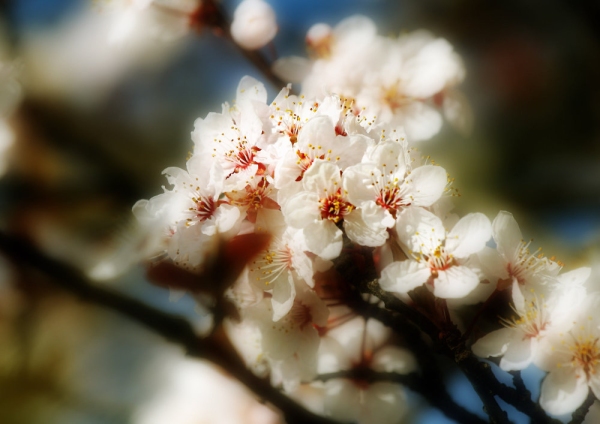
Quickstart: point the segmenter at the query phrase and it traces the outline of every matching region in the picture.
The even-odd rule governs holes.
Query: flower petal
[[[318,221],[309,225],[302,230],[306,241],[307,248],[313,253],[319,256],[323,259],[330,260],[336,258],[340,254],[342,247],[342,232],[331,221]]]
[[[505,371],[523,370],[532,363],[534,349],[532,345],[535,341],[529,338],[525,338],[518,336],[512,339],[508,347],[508,348],[500,362],[500,368]]]
[[[406,261],[394,262],[386,267],[381,274],[380,285],[384,290],[403,294],[425,283],[431,275],[430,268],[418,262],[411,260]]]
[[[375,226],[372,219],[370,223],[364,220],[364,210],[355,210],[346,216],[344,218],[344,228],[349,238],[353,241],[363,246],[375,247],[383,245],[388,238],[387,228],[380,223],[386,219],[385,211],[377,207],[372,211],[383,218],[374,222],[380,224]]]
[[[441,115],[436,110],[422,102],[412,102],[408,105],[402,108],[403,115],[403,123],[408,139],[412,141],[416,141],[427,140],[439,132],[443,123]]]
[[[414,205],[426,207],[430,206],[440,198],[448,182],[448,178],[445,169],[439,166],[425,165],[414,169],[407,178],[410,182],[409,195]]]
[[[480,213],[473,213],[467,215],[460,219],[448,235],[446,239],[446,248],[449,253],[458,258],[465,258],[482,250],[487,242],[491,237],[492,230],[490,221],[486,216]]]
[[[438,277],[434,279],[434,296],[441,298],[460,298],[471,292],[479,283],[479,278],[472,270],[464,266],[453,266],[443,271],[438,271]]]
[[[273,309],[273,321],[277,321],[279,320],[288,313],[292,306],[296,295],[294,281],[290,272],[285,272],[287,278],[278,278],[273,287],[272,307]]]
[[[516,257],[517,251],[522,240],[522,234],[516,221],[511,213],[504,211],[500,211],[492,223],[492,230],[494,239],[496,243],[498,252],[506,258],[511,258]]]
[[[502,328],[486,335],[475,342],[472,346],[472,350],[474,354],[480,357],[496,357],[502,355],[506,352],[508,345],[512,338],[513,334],[513,330],[508,328]]]
[[[541,389],[540,404],[544,410],[551,414],[560,415],[570,413],[579,407],[587,397],[589,389],[584,375],[577,373],[575,369],[570,368],[568,369],[560,369],[549,373],[542,383]]]
[[[397,216],[396,229],[399,240],[403,244],[410,250],[414,252],[422,252],[429,254],[435,250],[442,242],[445,238],[446,232],[440,219],[432,213],[420,207],[410,207],[405,209]]]
[[[292,227],[300,229],[305,227],[320,218],[319,213],[320,204],[319,203],[318,194],[304,191],[293,196],[283,205],[282,209],[286,222]]]

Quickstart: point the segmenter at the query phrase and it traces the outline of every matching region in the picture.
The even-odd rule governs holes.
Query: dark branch
[[[219,331],[206,338],[198,338],[189,322],[177,316],[160,311],[137,300],[116,292],[90,284],[81,272],[61,262],[51,258],[27,241],[0,231],[0,251],[11,261],[21,267],[38,271],[50,278],[53,283],[85,300],[117,312],[139,323],[170,341],[184,347],[188,355],[209,360],[231,373],[259,397],[282,411],[288,424],[304,424],[308,422],[319,424],[333,424],[332,420],[313,414],[270,385],[269,380],[258,377],[248,370],[226,338]]]

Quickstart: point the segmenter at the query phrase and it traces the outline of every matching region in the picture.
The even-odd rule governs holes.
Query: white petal
[[[236,228],[237,224],[244,218],[241,216],[240,211],[237,207],[230,205],[223,204],[218,207],[215,213],[215,218],[217,230],[220,232],[225,233],[234,228]]]
[[[387,228],[381,225],[381,223],[385,218],[384,211],[380,208],[377,208],[384,217],[375,223],[380,225],[373,225],[373,221],[367,223],[364,219],[362,210],[355,210],[346,216],[344,218],[344,229],[351,240],[363,246],[375,247],[383,245],[388,238]]]
[[[348,47],[365,42],[369,42],[377,33],[377,28],[374,22],[369,18],[363,15],[354,15],[343,20],[333,29],[334,37],[339,40],[343,39],[347,46]]]
[[[345,169],[343,175],[343,187],[348,193],[348,199],[350,202],[358,207],[362,207],[363,203],[370,201],[374,201],[377,195],[372,185],[372,173],[380,172],[374,164],[366,163],[355,165]]]
[[[407,207],[397,216],[396,229],[398,237],[401,243],[405,245],[413,252],[420,252],[431,253],[439,246],[445,238],[446,232],[440,219],[432,213],[420,207]]]
[[[484,215],[480,213],[473,213],[467,215],[460,219],[446,238],[446,248],[449,253],[458,258],[465,258],[482,250],[487,242],[491,237],[491,224],[488,218]]]
[[[296,292],[293,279],[290,272],[285,272],[287,278],[279,278],[273,288],[272,306],[273,310],[273,321],[277,321],[287,314],[292,307],[296,294]]]
[[[266,103],[267,99],[267,92],[265,86],[260,82],[254,78],[249,76],[244,76],[240,81],[237,90],[236,103],[249,102],[253,101],[257,101],[261,103]]]
[[[443,271],[438,271],[438,277],[434,281],[434,295],[440,298],[460,298],[467,295],[469,293],[479,284],[479,277],[470,269],[463,266],[453,266]]]
[[[453,79],[460,70],[453,54],[453,47],[444,39],[438,38],[428,43],[421,48],[415,57],[411,58],[406,64],[406,68],[404,72],[403,88],[405,93],[411,97],[422,98],[427,98],[432,96],[442,90],[451,79]]]
[[[341,177],[339,167],[331,163],[318,160],[316,160],[305,173],[302,181],[305,188],[307,190],[318,194],[320,198],[335,194],[335,190],[341,187]]]
[[[439,132],[443,123],[441,115],[433,108],[421,102],[416,101],[401,109],[403,113],[403,122],[406,133],[409,140],[414,142],[429,139]]]
[[[412,260],[405,260],[407,261],[394,262],[386,267],[381,273],[380,285],[384,290],[403,294],[425,283],[431,275],[429,267]]]
[[[523,316],[527,312],[526,309],[525,299],[522,292],[519,284],[517,280],[513,280],[512,289],[511,293],[513,302],[516,310],[519,315]]]
[[[494,239],[496,243],[498,252],[506,258],[514,258],[522,240],[522,234],[516,221],[511,213],[504,211],[500,211],[492,223],[492,230]]]
[[[571,287],[583,285],[587,281],[591,274],[591,268],[587,267],[583,267],[561,274],[558,278],[559,283],[567,287]]]
[[[323,259],[330,260],[339,256],[342,248],[342,232],[331,221],[317,221],[305,227],[303,231],[309,251],[319,256]]]
[[[312,223],[316,220],[320,218],[319,208],[320,208],[319,200],[317,194],[304,191],[297,194],[292,197],[283,205],[282,209],[286,222],[292,227],[301,229]]]
[[[560,415],[570,413],[579,407],[587,397],[589,389],[584,375],[576,373],[574,369],[571,368],[567,369],[561,369],[550,373],[543,381],[541,388],[540,404],[544,410],[551,414]]]
[[[283,82],[300,83],[305,78],[310,71],[312,66],[310,61],[306,58],[295,56],[281,58],[275,61],[272,66],[272,70]]]
[[[533,357],[533,349],[532,345],[535,341],[527,338],[523,339],[520,335],[512,339],[508,347],[508,348],[500,362],[500,368],[506,371],[520,370],[524,369],[531,364]]]
[[[430,206],[440,198],[448,182],[448,178],[445,169],[438,166],[428,165],[415,168],[407,178],[411,182],[409,194],[414,205],[426,207]]]
[[[491,356],[494,357],[502,355],[506,352],[508,345],[512,338],[514,331],[508,328],[502,328],[486,335],[475,342],[472,346],[472,350],[475,355],[486,358]]]
[[[405,147],[399,143],[391,141],[387,141],[376,145],[365,155],[367,161],[376,165],[380,172],[385,171],[403,175],[406,169],[405,151]]]
[[[589,386],[592,390],[593,391],[596,398],[600,399],[600,365],[596,365],[595,369],[591,374],[589,380]]]
[[[486,246],[480,251],[477,254],[480,263],[486,276],[492,283],[496,283],[498,279],[507,279],[509,275],[507,270],[505,261],[497,250]]]

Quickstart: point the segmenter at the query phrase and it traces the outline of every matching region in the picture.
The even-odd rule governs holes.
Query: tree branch
[[[205,338],[198,337],[190,323],[178,316],[164,312],[117,292],[92,285],[81,272],[48,256],[32,244],[20,238],[0,231],[0,251],[10,260],[21,267],[33,269],[50,278],[53,283],[83,299],[117,312],[143,325],[150,330],[172,342],[184,347],[189,356],[209,360],[230,373],[259,397],[282,411],[288,424],[304,424],[308,422],[319,424],[332,424],[336,421],[313,414],[272,386],[269,381],[253,374],[245,365],[222,332],[216,332]]]

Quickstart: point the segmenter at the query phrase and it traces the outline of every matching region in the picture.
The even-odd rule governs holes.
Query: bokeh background
[[[17,139],[5,156],[9,170],[0,179],[0,224],[4,230],[19,231],[50,254],[88,273],[96,282],[127,293],[158,307],[187,316],[201,329],[207,325],[207,316],[187,297],[171,303],[168,292],[146,282],[143,265],[131,264],[135,225],[130,207],[138,200],[158,194],[166,182],[160,171],[169,166],[184,166],[194,120],[219,109],[223,101],[232,101],[238,80],[248,74],[266,82],[272,100],[278,90],[232,46],[209,30],[172,36],[148,32],[140,39],[118,46],[108,45],[108,1],[62,0],[0,0],[0,60],[14,62],[23,92],[21,104],[8,119]],[[492,219],[500,209],[513,212],[525,236],[565,263],[567,269],[600,262],[600,3],[580,0],[506,0],[498,3],[481,0],[271,0],[280,28],[272,49],[262,52],[268,57],[305,54],[304,37],[309,26],[320,21],[334,25],[352,14],[363,13],[378,22],[380,34],[395,35],[423,28],[449,40],[464,60],[468,75],[462,88],[475,110],[475,127],[471,136],[460,135],[447,126],[433,139],[418,146],[451,173],[462,196],[455,200],[459,213],[482,211]],[[0,265],[0,422],[9,424],[52,423],[237,423],[241,415],[249,422],[277,422],[277,417],[265,407],[257,404],[225,374],[196,361],[185,360],[182,351],[116,314],[77,300],[34,273],[16,269],[4,260]],[[449,422],[414,396],[415,410],[407,421],[416,423]],[[479,413],[469,388],[458,376],[449,375],[453,395]],[[533,393],[541,376],[533,369],[525,372]],[[223,8],[231,16],[238,0],[224,0]],[[527,422],[516,413],[517,422]]]

